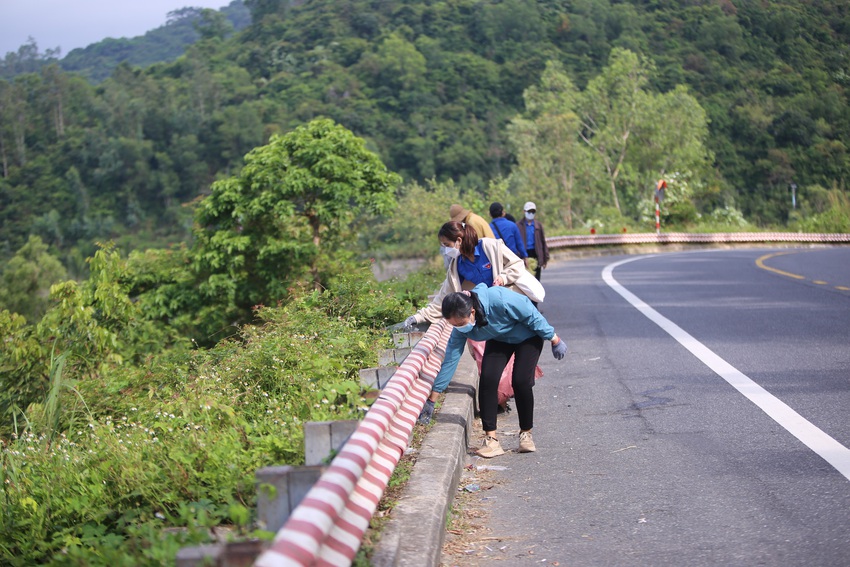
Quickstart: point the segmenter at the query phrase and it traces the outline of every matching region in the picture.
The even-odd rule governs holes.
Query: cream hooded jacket
[[[501,276],[505,287],[511,288],[520,293],[513,285],[525,270],[524,262],[509,249],[501,239],[481,238],[480,241],[483,252],[491,262],[493,278]],[[448,267],[446,277],[438,293],[428,305],[413,314],[418,324],[427,321],[433,323],[442,319],[441,307],[443,298],[451,293],[474,288],[472,282],[466,281],[462,287],[457,268],[458,258],[453,258]]]

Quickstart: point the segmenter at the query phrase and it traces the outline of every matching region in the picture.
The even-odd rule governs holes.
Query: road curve
[[[542,311],[571,347],[567,359],[558,364],[545,349],[541,361],[545,374],[535,388],[536,407],[534,437],[539,451],[529,454],[510,453],[482,464],[507,467],[491,473],[494,487],[486,491],[487,538],[472,544],[462,563],[446,557],[445,565],[784,565],[847,565],[850,551],[850,417],[850,247],[779,249],[767,248],[688,252],[635,257],[612,257],[554,263],[542,273],[548,296]],[[508,449],[517,428],[515,414],[500,418],[499,430]]]

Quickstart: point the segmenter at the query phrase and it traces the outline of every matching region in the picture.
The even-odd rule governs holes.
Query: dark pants
[[[538,259],[538,263],[535,272],[535,276],[538,281],[541,281],[541,275],[542,269],[535,249],[527,249],[526,251],[528,257]]]
[[[543,339],[538,336],[534,336],[518,344],[511,344],[491,339],[486,342],[482,360],[478,397],[480,415],[484,431],[493,431],[497,430],[498,387],[501,376],[511,356],[515,356],[513,368],[512,383],[520,427],[523,431],[533,429],[534,398],[533,391],[535,370],[543,347]]]

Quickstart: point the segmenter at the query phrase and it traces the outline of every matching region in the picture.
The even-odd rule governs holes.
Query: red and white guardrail
[[[850,243],[850,234],[844,233],[821,234],[811,233],[771,232],[717,233],[678,233],[673,232],[660,234],[650,233],[573,235],[569,236],[548,237],[546,241],[550,248],[560,248],[605,245],[689,243],[695,244],[712,243],[718,244],[725,243],[796,242],[805,243]]]
[[[408,444],[411,432],[442,363],[446,343],[453,328],[444,321],[432,325],[395,372],[358,427],[313,487],[295,509],[277,534],[271,546],[258,557],[254,565],[261,567],[329,566],[349,566],[360,546],[364,534],[391,475]]]

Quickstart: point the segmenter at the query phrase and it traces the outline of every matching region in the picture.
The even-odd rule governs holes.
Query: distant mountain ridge
[[[109,76],[114,68],[125,62],[132,66],[145,67],[155,63],[171,61],[182,55],[186,48],[201,38],[196,28],[202,16],[202,9],[188,7],[169,13],[171,17],[167,23],[144,34],[130,39],[124,38],[119,39],[109,38],[86,47],[72,50],[60,62],[60,66],[66,71],[80,73],[93,82],[99,82]],[[243,29],[251,24],[250,13],[241,0],[234,0],[231,4],[218,11],[227,18],[235,31]]]
[[[10,78],[23,73],[34,72],[43,66],[55,62],[65,71],[79,73],[93,83],[99,83],[108,77],[118,65],[125,63],[135,67],[147,67],[156,63],[173,61],[183,54],[186,48],[202,38],[197,28],[204,25],[203,16],[206,9],[191,7],[185,7],[169,13],[169,19],[166,24],[151,30],[142,35],[131,38],[107,38],[82,48],[72,49],[65,57],[57,58],[58,50],[49,50],[41,54],[34,42],[21,46],[17,53],[13,52],[6,54],[5,60],[0,60],[0,78]],[[241,0],[233,0],[229,5],[213,12],[222,15],[232,34],[249,26],[251,22],[250,12]]]

